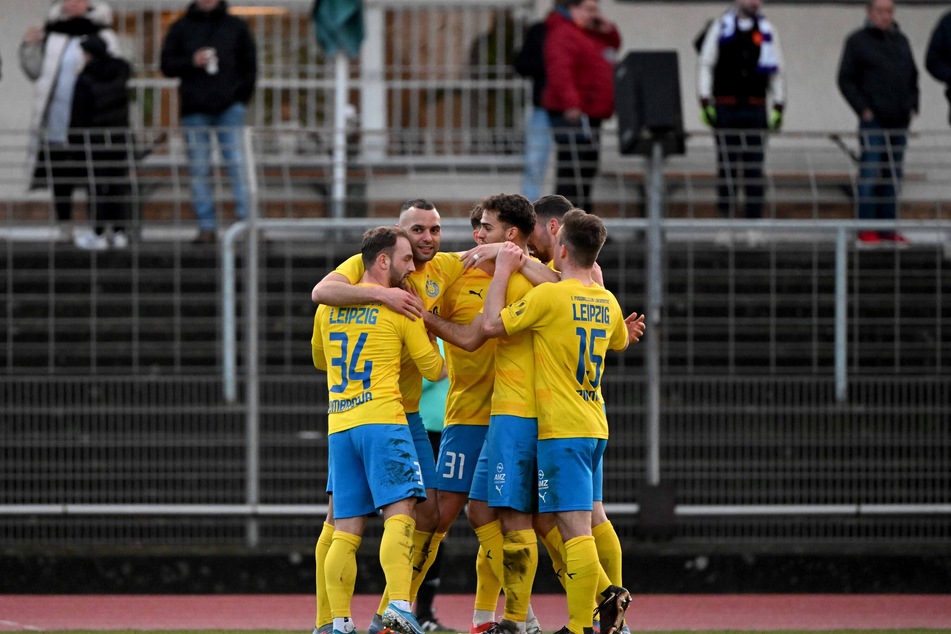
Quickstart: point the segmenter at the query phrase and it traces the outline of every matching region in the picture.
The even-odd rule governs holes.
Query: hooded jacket
[[[36,174],[37,159],[40,148],[40,133],[46,126],[47,113],[64,51],[73,39],[78,39],[91,34],[97,34],[106,44],[110,54],[118,57],[120,53],[117,35],[111,28],[113,17],[111,9],[106,4],[99,2],[90,2],[90,8],[84,17],[66,18],[60,1],[50,7],[44,27],[45,36],[42,42],[20,45],[19,54],[21,67],[28,78],[35,82],[31,118],[27,158],[25,165],[31,189],[45,187],[45,169]]]
[[[194,3],[190,4],[184,16],[171,25],[161,50],[161,70],[166,76],[180,78],[181,115],[196,114],[218,115],[236,102],[247,103],[253,94],[257,73],[256,51],[254,41],[245,21],[228,13],[228,4],[222,1],[210,12],[201,11]],[[219,69],[216,74],[209,74],[206,69],[194,66],[193,57],[196,51],[207,46],[216,49]]]
[[[544,62],[546,77],[546,84],[542,97],[542,107],[553,112],[563,112],[576,107],[591,118],[606,119],[614,113],[614,66],[621,41],[619,32],[613,27],[607,34],[579,28],[564,12],[556,10],[549,15],[545,22],[546,30],[544,49]]]
[[[908,127],[912,114],[918,111],[919,101],[918,72],[908,39],[901,33],[896,23],[887,32],[868,23],[865,27],[854,32],[847,38],[840,63],[838,75],[838,86],[843,96],[860,119],[866,107],[871,110],[877,123],[884,128],[903,129]]]

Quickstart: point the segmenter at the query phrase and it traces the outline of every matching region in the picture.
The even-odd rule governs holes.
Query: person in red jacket
[[[589,212],[593,210],[591,187],[598,170],[601,122],[613,115],[615,108],[613,74],[621,39],[617,27],[600,14],[598,0],[567,0],[564,7],[558,6],[547,18],[544,57],[547,80],[541,103],[549,113],[557,150],[556,193],[566,197],[578,207]]]

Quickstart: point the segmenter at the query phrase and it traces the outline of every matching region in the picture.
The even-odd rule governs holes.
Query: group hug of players
[[[623,619],[631,598],[621,581],[622,549],[602,504],[602,460],[609,432],[600,388],[608,349],[621,351],[644,334],[643,316],[624,317],[615,295],[605,289],[596,260],[608,234],[602,221],[559,196],[546,196],[533,203],[521,195],[498,194],[482,200],[470,214],[475,247],[463,253],[440,253],[441,219],[432,202],[421,199],[404,202],[397,226],[380,226],[364,233],[361,250],[316,284],[311,297],[317,305],[312,342],[314,365],[327,373],[330,508],[316,546],[316,634],[348,634],[355,629],[351,609],[357,571],[356,554],[367,519],[380,513],[384,521],[378,556],[387,585],[367,634],[424,634],[410,608],[443,539],[463,507],[481,545],[476,560],[477,588],[470,634],[541,634],[530,603],[540,540],[567,595],[569,622],[558,634],[615,634],[627,629]],[[438,380],[445,369],[450,380],[441,445],[435,460],[419,411],[423,379]],[[495,618],[500,591],[505,597],[502,619]],[[436,336],[445,341],[445,361],[439,353]]]

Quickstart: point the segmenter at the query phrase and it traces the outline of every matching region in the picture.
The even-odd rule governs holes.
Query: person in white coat
[[[74,87],[85,60],[80,44],[84,37],[95,34],[104,41],[111,55],[119,56],[118,38],[111,27],[113,18],[111,8],[97,0],[60,0],[51,6],[44,25],[31,27],[26,32],[19,49],[21,67],[28,78],[35,83],[26,166],[30,189],[51,188],[57,220],[66,224],[72,217],[72,192],[75,187],[87,185],[83,154],[76,152],[67,144]]]

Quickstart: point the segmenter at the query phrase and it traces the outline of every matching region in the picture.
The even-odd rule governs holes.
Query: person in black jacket
[[[132,67],[124,60],[111,55],[104,40],[96,34],[84,36],[80,44],[87,62],[75,81],[70,120],[70,143],[82,154],[90,192],[90,217],[96,227],[94,233],[76,235],[75,244],[81,248],[96,250],[112,247],[123,248],[129,245],[124,223],[129,219],[131,147],[129,136],[129,101],[127,86]],[[112,224],[111,242],[106,235],[106,224]]]
[[[211,169],[211,132],[215,133],[220,150],[230,176],[237,218],[246,218],[249,204],[241,128],[244,124],[246,105],[254,92],[257,70],[255,42],[245,21],[229,14],[226,0],[193,0],[184,16],[171,25],[162,47],[161,68],[164,75],[180,78],[181,123],[186,129],[193,203],[200,228],[195,244],[215,243],[217,225],[212,188],[209,180]]]
[[[943,15],[935,27],[928,44],[926,56],[926,67],[929,73],[938,81],[944,83],[946,87],[945,94],[947,98],[951,103],[951,11]]]
[[[862,147],[857,197],[857,210],[859,219],[893,219],[897,217],[897,192],[902,176],[902,167],[908,127],[919,106],[918,73],[908,39],[899,30],[894,20],[894,0],[868,0],[866,24],[847,38],[839,66],[838,85],[842,94],[859,119],[859,138]],[[903,247],[907,242],[901,234],[893,231],[859,231],[857,246],[862,247],[880,246],[884,240]]]

